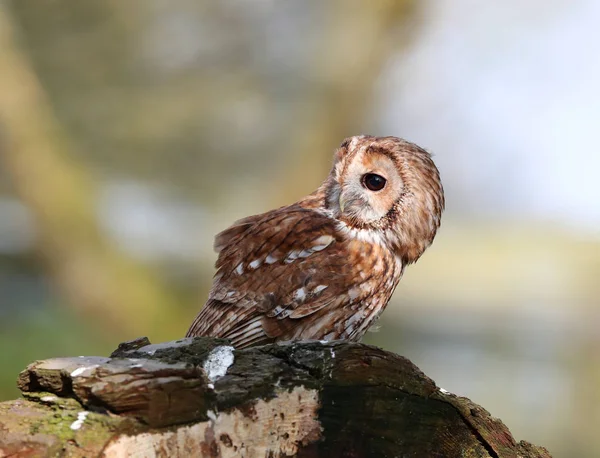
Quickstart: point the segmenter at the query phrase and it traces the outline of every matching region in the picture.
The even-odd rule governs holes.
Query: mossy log
[[[472,401],[443,391],[407,359],[368,345],[344,342],[308,342],[272,345],[236,351],[224,339],[190,338],[153,346],[144,338],[123,344],[109,357],[85,357],[59,358],[35,362],[20,374],[18,382],[25,399],[0,403],[0,456],[147,457],[399,457],[550,457],[548,451],[525,442],[516,442],[504,424]]]

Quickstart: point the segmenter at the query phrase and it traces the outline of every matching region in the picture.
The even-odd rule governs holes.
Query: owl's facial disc
[[[330,202],[338,213],[338,217],[351,225],[362,227],[374,224],[386,216],[396,203],[402,194],[404,186],[396,164],[389,156],[376,149],[367,148],[358,151],[354,154],[347,157],[348,163],[339,169],[340,173],[336,178],[337,202]]]

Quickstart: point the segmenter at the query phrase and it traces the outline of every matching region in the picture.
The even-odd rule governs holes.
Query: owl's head
[[[340,220],[351,235],[375,242],[384,243],[407,263],[416,261],[433,240],[439,226],[444,204],[444,195],[438,171],[429,154],[418,146],[396,137],[355,136],[346,139],[336,151],[332,170],[328,180],[324,183],[327,208],[331,211],[336,219]]]

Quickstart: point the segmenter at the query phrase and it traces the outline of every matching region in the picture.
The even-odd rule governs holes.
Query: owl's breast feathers
[[[356,238],[339,226],[339,222],[317,209],[295,204],[241,220],[215,237],[215,248],[219,254],[216,265],[217,271],[208,300],[188,331],[187,336],[215,336],[227,338],[238,348],[281,340],[320,339],[359,339],[386,305],[403,271],[399,260],[387,247],[372,243],[362,238]]]

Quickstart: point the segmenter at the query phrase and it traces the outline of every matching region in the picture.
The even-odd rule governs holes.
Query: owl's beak
[[[341,192],[339,198],[338,202],[339,204],[340,213],[344,213],[344,208],[346,203],[343,197],[343,195]]]

